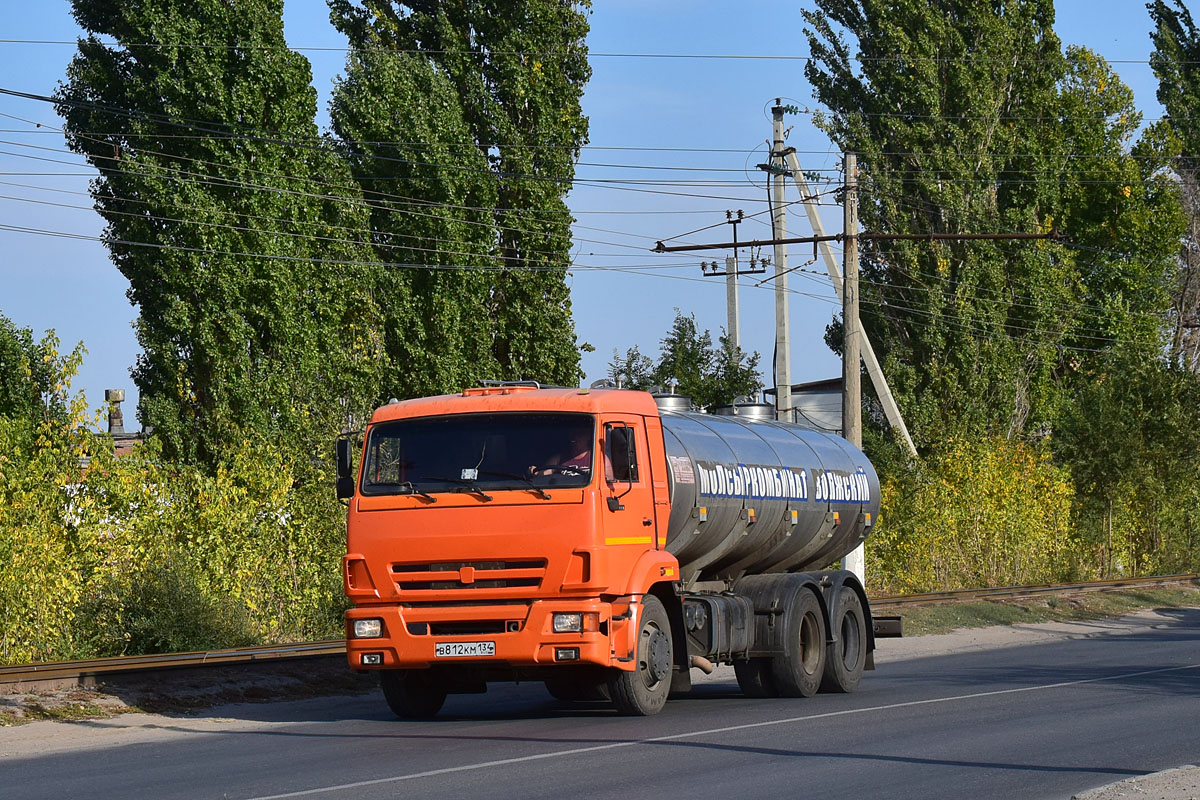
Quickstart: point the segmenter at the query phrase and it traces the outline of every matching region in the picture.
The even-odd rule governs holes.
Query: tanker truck
[[[385,701],[399,718],[436,715],[449,693],[484,692],[491,681],[542,681],[553,696],[566,701],[608,700],[624,715],[651,715],[660,711],[670,694],[690,691],[692,670],[732,664],[741,691],[748,696],[808,697],[819,690],[852,692],[872,664],[876,635],[899,635],[894,624],[874,625],[864,587],[850,571],[824,570],[865,540],[878,516],[878,475],[861,451],[840,437],[772,420],[769,406],[750,405],[726,415],[695,412],[686,398],[615,389],[544,388],[535,384],[492,383],[457,394],[393,402],[376,410],[363,436],[357,475],[351,438],[338,440],[338,496],[348,502],[344,590],[352,605],[345,615],[348,662],[353,671],[379,671]]]

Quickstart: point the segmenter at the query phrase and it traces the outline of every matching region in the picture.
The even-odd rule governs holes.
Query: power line
[[[198,49],[250,51],[255,50],[305,52],[344,52],[355,51],[424,55],[474,55],[561,58],[619,58],[665,60],[729,60],[805,62],[823,60],[816,57],[784,54],[712,53],[597,52],[591,52],[585,48],[563,51],[482,51],[467,49],[423,49],[376,47],[234,44],[191,42],[148,42],[132,43],[98,40],[105,47],[131,49],[139,48],[152,49]],[[956,64],[979,63],[1009,63],[1012,59],[1001,57],[958,56],[876,56],[847,56],[847,60],[862,63],[935,63]],[[76,46],[76,40],[0,39],[0,44]],[[1113,59],[1100,56],[1106,63],[1148,65],[1151,59]],[[1182,60],[1174,63],[1186,65],[1200,64],[1200,61]]]

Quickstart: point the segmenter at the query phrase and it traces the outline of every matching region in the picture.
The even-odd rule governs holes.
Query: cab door
[[[617,416],[603,418],[601,445],[604,463],[601,491],[605,504],[601,511],[604,518],[604,544],[619,549],[628,548],[633,555],[657,547],[658,534],[648,448],[645,429],[641,416]]]

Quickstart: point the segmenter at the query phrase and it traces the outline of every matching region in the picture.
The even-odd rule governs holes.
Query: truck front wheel
[[[380,673],[381,686],[388,705],[397,716],[403,719],[416,719],[432,717],[442,708],[447,696],[447,691],[431,670],[385,670]]]
[[[673,665],[673,646],[668,615],[660,600],[652,595],[645,595],[641,605],[641,617],[636,656],[636,666],[633,671],[613,670],[609,678],[609,693],[619,712],[626,715],[647,716],[659,713],[666,701],[670,690]]]
[[[816,693],[820,686],[824,670],[826,651],[826,627],[821,607],[815,594],[807,588],[801,588],[796,592],[795,601],[787,622],[784,652],[773,659],[772,670],[775,685],[782,697],[809,697]]]

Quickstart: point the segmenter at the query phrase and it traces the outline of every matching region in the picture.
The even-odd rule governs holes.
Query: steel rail
[[[180,653],[113,657],[71,661],[47,662],[0,666],[0,686],[93,678],[102,674],[135,673],[184,668],[200,668],[225,665],[246,665],[340,655],[345,652],[344,640],[236,648]],[[1085,592],[1111,591],[1186,583],[1200,585],[1200,573],[1058,584],[970,589],[907,595],[872,596],[871,603],[873,609],[913,605],[926,605]]]
[[[345,650],[344,640],[278,645],[271,645],[179,653],[110,657],[93,659],[0,666],[0,685],[88,678],[103,674],[142,672],[171,669],[274,662],[343,654]]]
[[[891,595],[870,597],[872,608],[964,602],[980,599],[1015,598],[1062,594],[1113,591],[1136,588],[1146,588],[1183,583],[1200,584],[1200,574],[1188,573],[1175,575],[1079,582],[1067,584],[1050,584],[957,590],[907,595]]]

